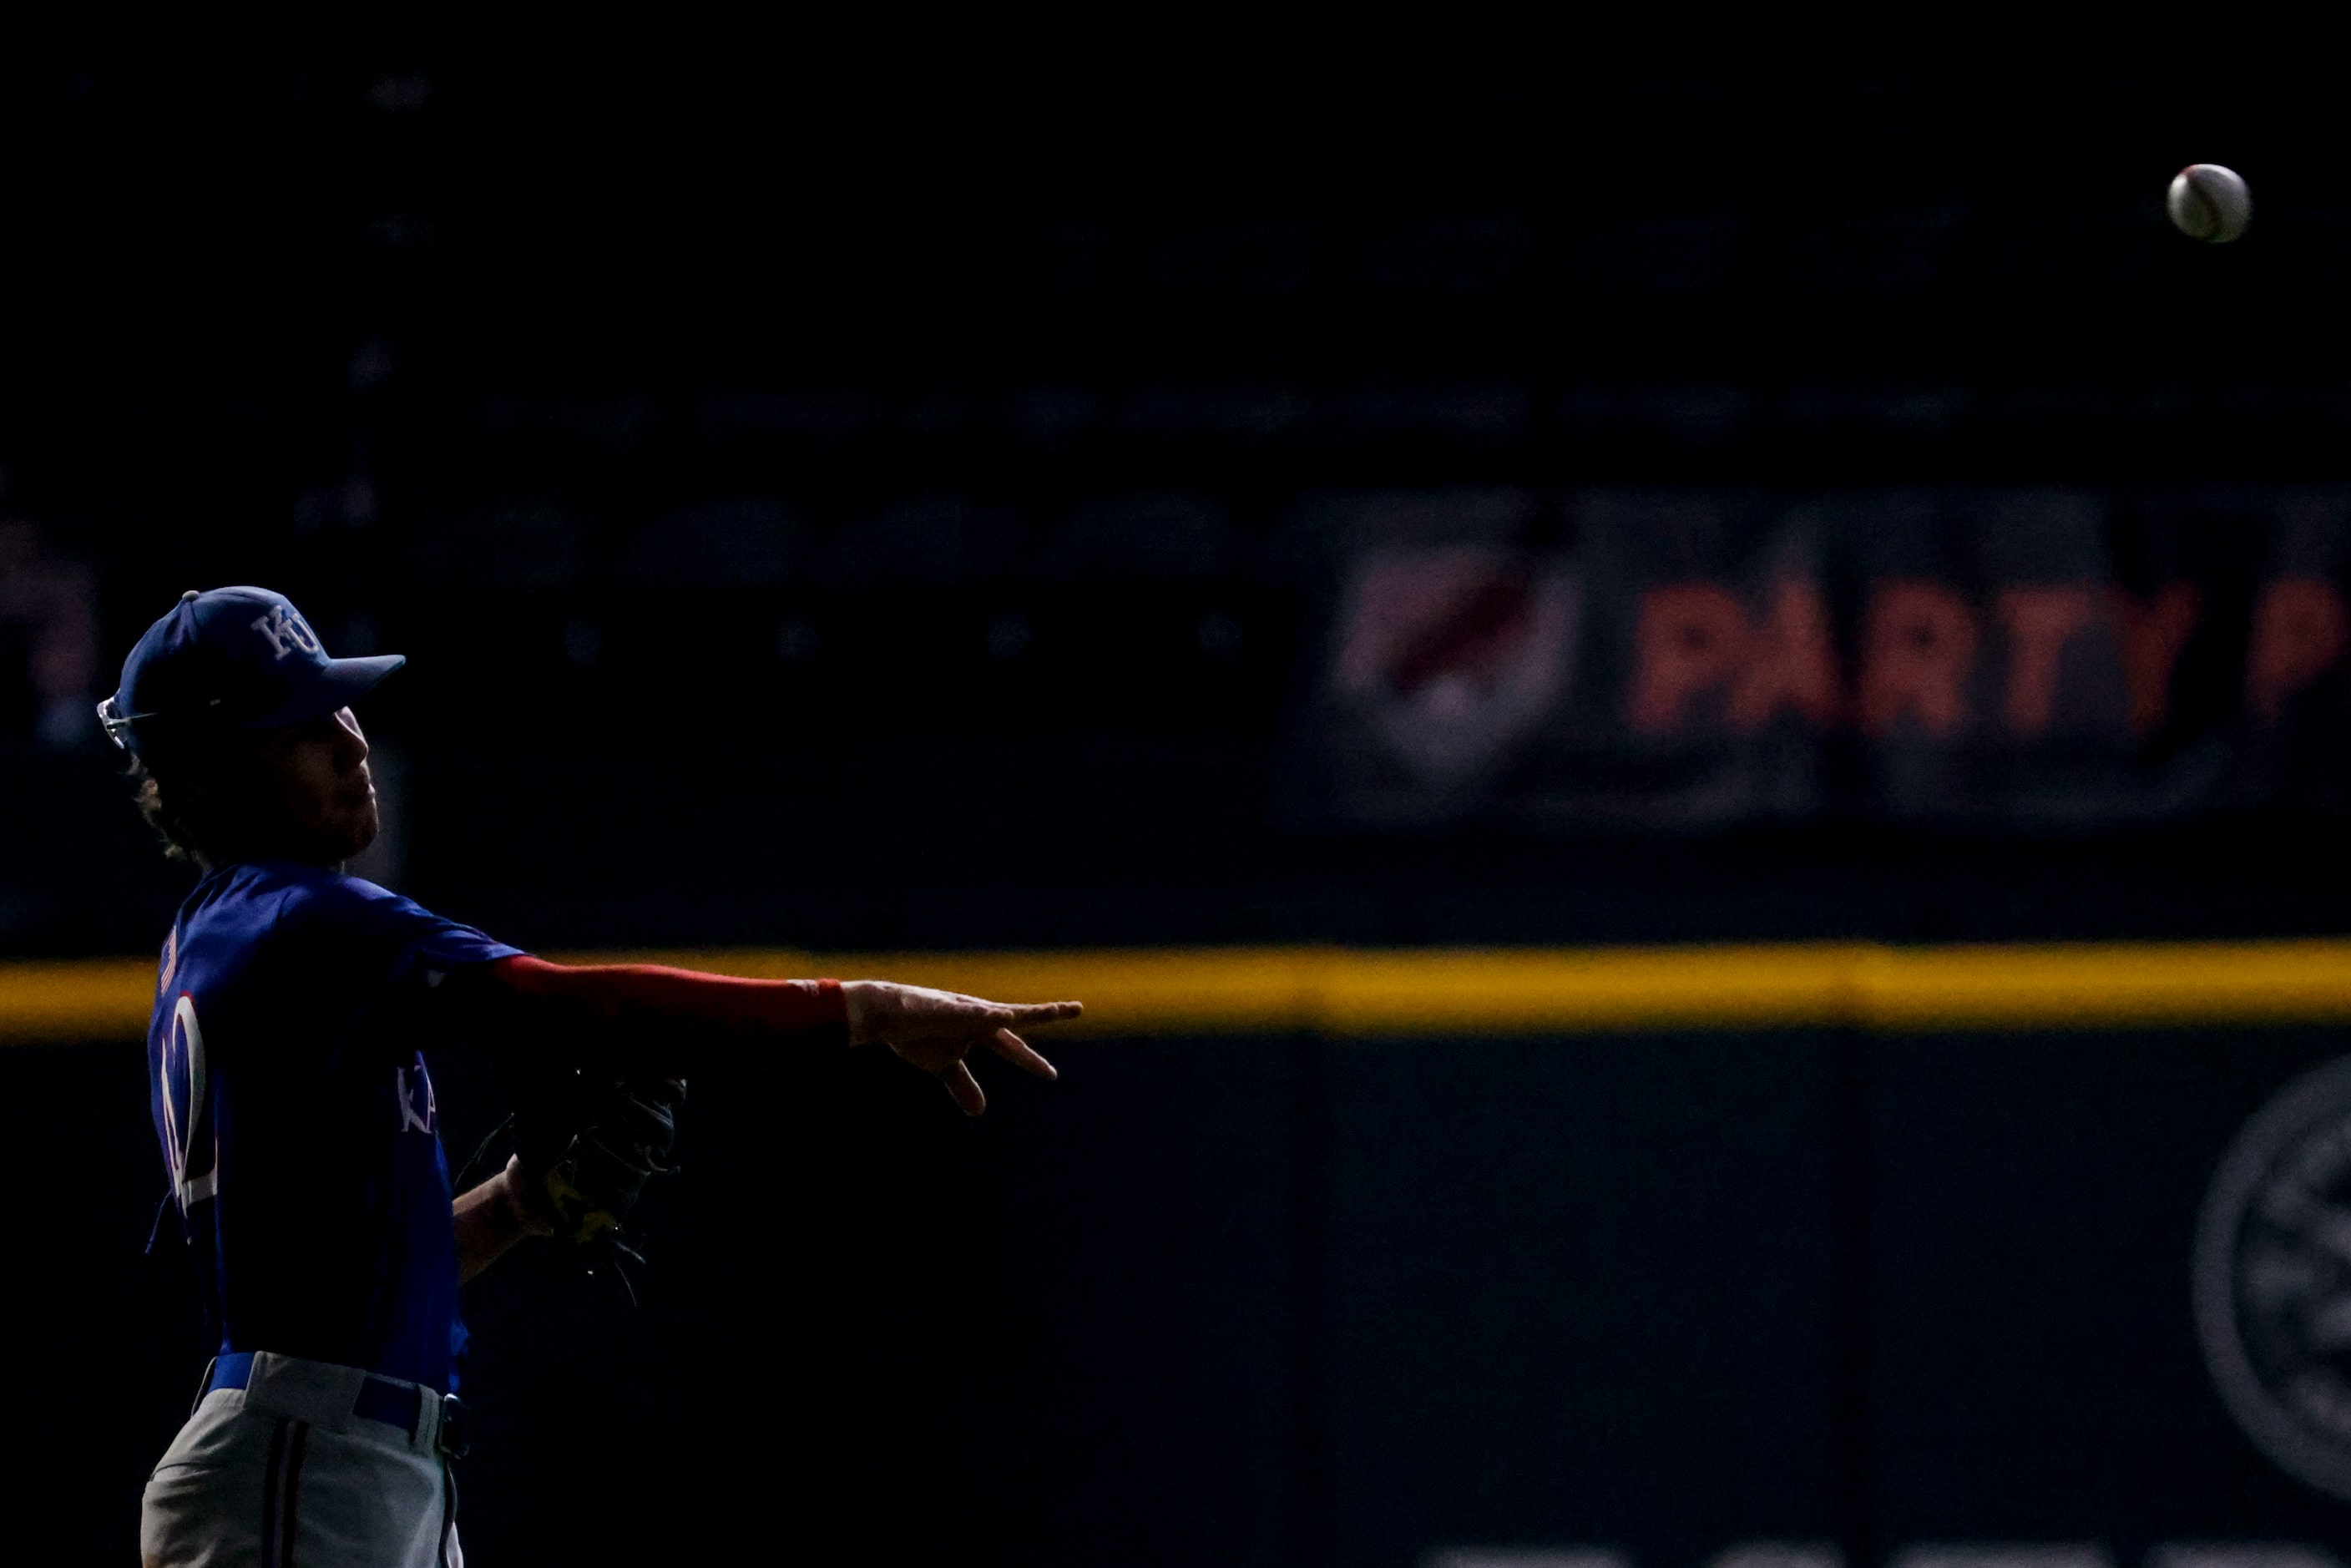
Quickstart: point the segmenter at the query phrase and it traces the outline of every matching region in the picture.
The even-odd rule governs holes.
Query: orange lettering
[[[2098,607],[2095,593],[2085,587],[2016,588],[2001,593],[1996,607],[2009,636],[2011,658],[2004,707],[2005,722],[2014,734],[2027,738],[2047,733],[2053,722],[2062,654],[2066,643],[2094,623]]]
[[[2167,586],[2143,605],[2117,588],[2110,595],[2131,706],[2131,726],[2136,734],[2147,737],[2159,728],[2167,716],[2172,674],[2188,637],[2199,616],[2199,591],[2190,583],[2177,583]]]
[[[1823,727],[1835,720],[1838,703],[1836,664],[1825,606],[1816,583],[1791,576],[1775,583],[1770,613],[1752,640],[1748,657],[1733,685],[1727,713],[1733,728],[1749,734],[1761,729],[1782,707],[1790,707]]]
[[[1634,730],[1646,735],[1664,735],[1680,727],[1687,704],[1701,693],[1728,682],[1740,666],[1749,635],[1745,615],[1737,599],[1724,588],[1711,583],[1685,583],[1648,590],[1641,597],[1635,632],[1635,672],[1627,714]]]
[[[1973,664],[1978,636],[1975,617],[1965,601],[1949,589],[1926,581],[1895,580],[1877,584],[1872,595],[1865,629],[1862,701],[1864,727],[1874,736],[1890,733],[1907,716],[1933,737],[1954,735],[1966,718],[1966,683]]]
[[[2316,578],[2277,578],[2265,586],[2255,612],[2246,674],[2247,702],[2262,718],[2274,721],[2287,698],[2339,662],[2346,641],[2346,611],[2340,594],[2331,583]]]

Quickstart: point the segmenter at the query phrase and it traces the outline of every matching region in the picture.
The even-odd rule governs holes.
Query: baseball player
[[[1078,1016],[1078,1003],[1014,1006],[881,981],[749,981],[649,967],[563,967],[542,961],[340,870],[379,829],[365,740],[350,706],[404,662],[399,655],[335,660],[288,600],[258,587],[191,591],[139,640],[99,716],[129,758],[141,809],[202,874],[163,946],[148,1044],[152,1113],[216,1350],[193,1414],[152,1473],[142,1498],[141,1552],[148,1568],[417,1568],[461,1564],[449,1460],[465,1448],[459,1286],[526,1236],[609,1234],[645,1180],[664,1169],[687,1069],[732,1049],[786,1050],[880,1043],[936,1077],[967,1114],[986,1104],[967,1057],[980,1045],[1040,1078],[1054,1072],[1012,1030]],[[569,1086],[517,1111],[517,1154],[480,1186],[454,1193],[421,1043],[493,1046],[527,1082]]]

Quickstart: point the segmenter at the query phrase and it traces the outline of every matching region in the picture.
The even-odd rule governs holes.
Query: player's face
[[[266,815],[291,841],[285,846],[301,859],[317,863],[340,862],[366,848],[377,836],[381,821],[368,763],[369,747],[354,714],[347,707],[326,716],[266,735],[259,747],[261,803]]]

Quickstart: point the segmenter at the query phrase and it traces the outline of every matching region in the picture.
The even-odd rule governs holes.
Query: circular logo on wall
[[[2224,1157],[2204,1202],[2196,1245],[2193,1282],[2196,1322],[2208,1365],[2227,1406],[2253,1442],[2287,1472],[2341,1499],[2351,1500],[2351,1058],[2316,1069],[2290,1084],[2252,1117]]]

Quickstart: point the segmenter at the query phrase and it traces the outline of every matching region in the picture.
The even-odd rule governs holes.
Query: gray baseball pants
[[[144,1568],[463,1568],[454,1519],[455,1495],[439,1445],[439,1401],[427,1393],[414,1432],[353,1414],[364,1374],[352,1368],[264,1354],[256,1358],[248,1387],[214,1389],[204,1396],[153,1471],[141,1500],[141,1548]]]

